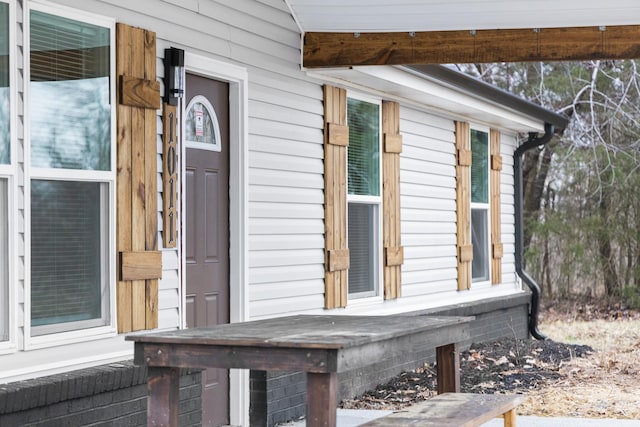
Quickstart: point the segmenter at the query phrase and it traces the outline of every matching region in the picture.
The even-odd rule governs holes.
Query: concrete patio
[[[583,427],[640,427],[640,420],[604,419],[570,418],[556,417],[518,416],[517,421],[518,427],[555,427],[560,426]],[[393,411],[375,410],[364,410],[338,409],[338,427],[356,427],[366,422],[387,415]],[[483,425],[483,427],[501,427],[504,425],[502,419],[496,419]],[[281,424],[281,426],[292,427],[305,427],[305,421],[301,420],[293,423]]]

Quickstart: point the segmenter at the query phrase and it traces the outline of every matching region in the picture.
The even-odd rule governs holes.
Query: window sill
[[[45,348],[91,341],[107,339],[116,336],[116,329],[112,326],[91,328],[74,331],[64,332],[25,338],[25,350],[30,351]]]
[[[37,349],[29,351],[18,351],[0,356],[0,364],[3,368],[0,372],[0,384],[29,379],[79,369],[133,358],[133,343],[124,341],[124,334],[107,338],[103,338],[67,345]]]

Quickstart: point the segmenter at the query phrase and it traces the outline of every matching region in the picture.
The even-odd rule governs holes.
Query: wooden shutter
[[[400,154],[402,150],[402,137],[400,133],[400,124],[399,103],[395,102],[383,101],[382,108],[383,156],[383,228],[384,264],[384,299],[400,298],[401,294],[401,266],[403,262],[403,249],[401,245],[400,198]]]
[[[470,137],[470,128],[469,123],[463,122],[455,122],[455,129],[456,151],[456,191],[457,213],[457,258],[458,280],[458,290],[463,290],[470,289],[472,278],[472,268],[473,252],[470,223],[471,219],[471,196],[470,192],[471,164],[472,159]]]
[[[491,243],[492,252],[491,259],[491,278],[492,284],[499,284],[502,280],[502,265],[503,247],[501,239],[501,200],[500,191],[502,163],[502,158],[500,154],[500,147],[501,139],[499,130],[490,129],[490,152],[491,156],[490,191]]]
[[[117,23],[116,41],[117,49],[116,54],[117,90],[118,94],[117,117],[117,236],[118,266],[117,305],[118,329],[120,333],[138,330],[158,328],[158,279],[162,275],[161,257],[158,251],[157,196],[157,122],[156,110],[160,107],[159,84],[156,80],[156,33]]]
[[[347,149],[349,138],[346,113],[347,101],[346,90],[326,85],[324,89],[324,112],[325,124],[324,135],[325,227],[325,308],[345,307],[347,303],[349,256],[349,251],[347,247],[347,203],[346,199],[347,193]]]

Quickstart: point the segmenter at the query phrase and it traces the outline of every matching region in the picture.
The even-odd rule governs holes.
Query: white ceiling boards
[[[640,2],[634,0],[428,0],[286,0],[303,32],[378,32],[507,29],[629,25],[640,25]]]

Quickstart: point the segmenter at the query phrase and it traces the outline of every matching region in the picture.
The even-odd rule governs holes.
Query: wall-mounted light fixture
[[[184,78],[184,50],[175,48],[165,49],[164,63],[165,71],[164,84],[165,82],[165,101],[171,105],[177,105],[178,99],[183,97],[185,85]]]

